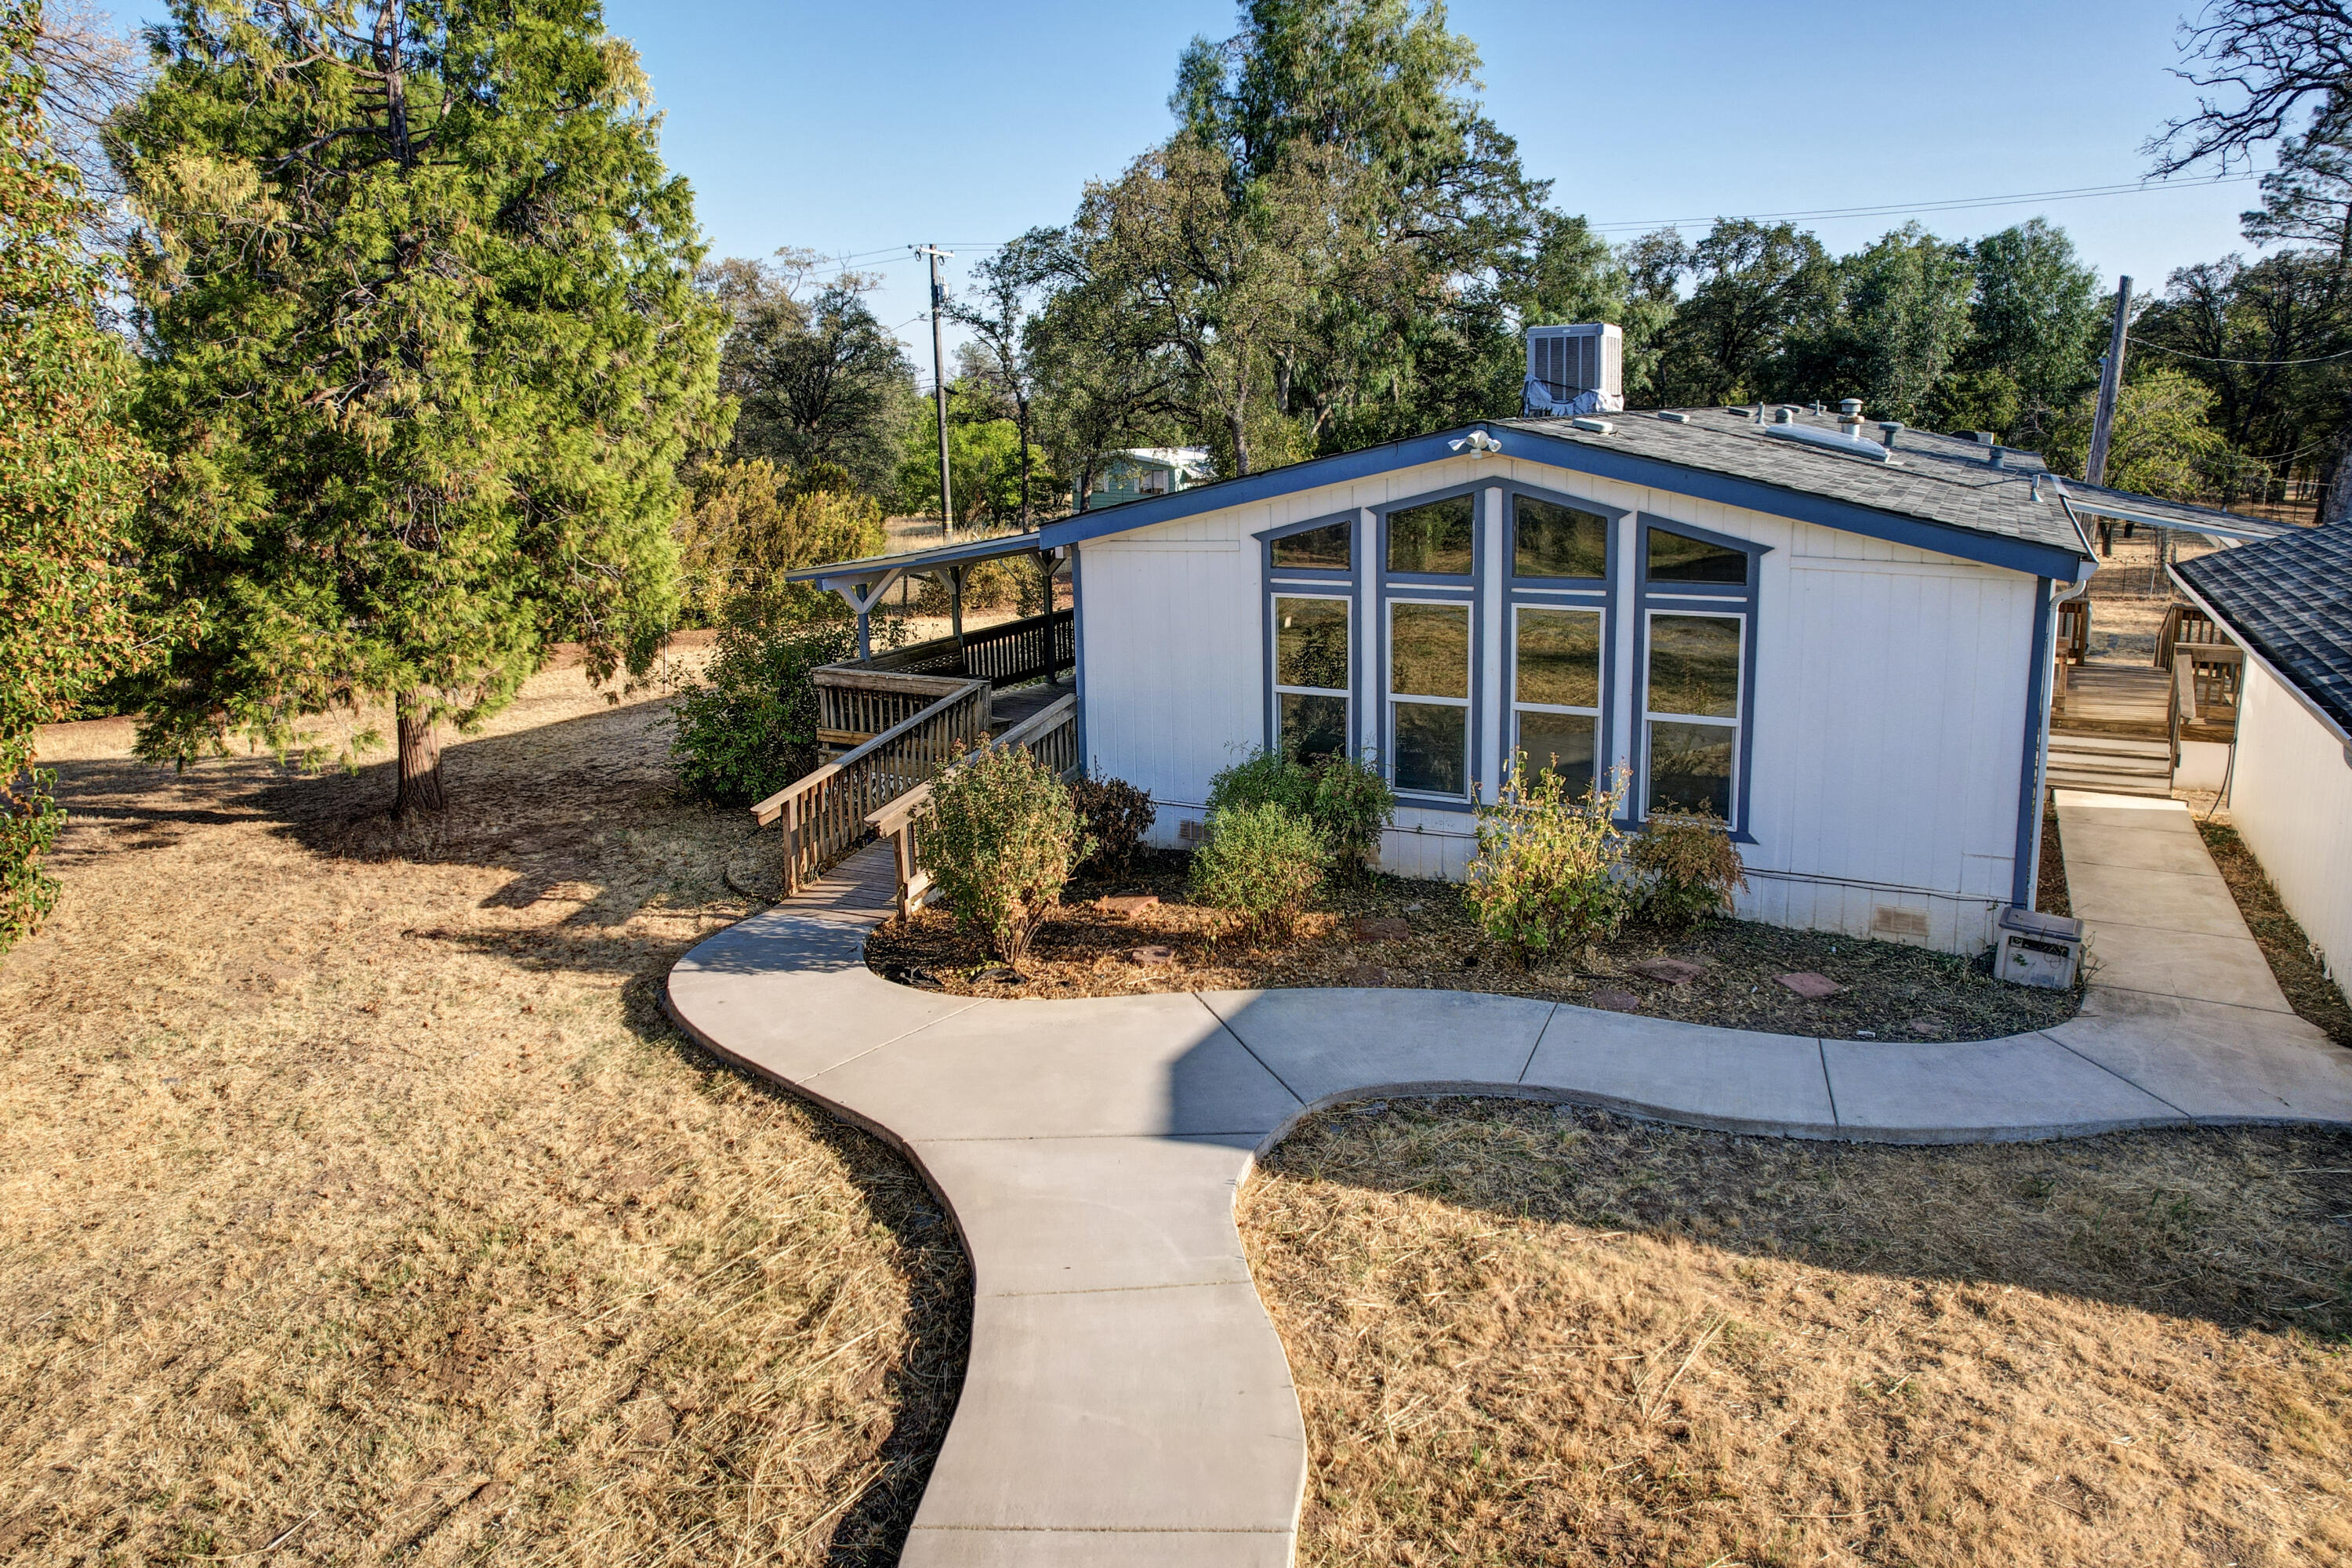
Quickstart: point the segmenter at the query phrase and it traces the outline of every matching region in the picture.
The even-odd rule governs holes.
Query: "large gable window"
[[[1749,555],[1746,551],[1654,527],[1646,528],[1646,574],[1650,582],[1735,584],[1746,584],[1749,579]]]
[[[1389,605],[1391,750],[1393,785],[1401,792],[1458,797],[1467,795],[1470,704],[1471,605],[1393,601]]]
[[[1297,568],[1347,571],[1351,563],[1352,521],[1342,521],[1279,536],[1270,542],[1271,562],[1276,568]]]
[[[1643,803],[1650,813],[1689,814],[1707,812],[1727,822],[1733,822],[1740,735],[1744,616],[1653,612],[1648,618],[1649,651],[1646,689],[1647,764]]]
[[[1514,743],[1532,770],[1559,773],[1579,795],[1591,787],[1596,776],[1602,695],[1602,611],[1522,605],[1515,608],[1514,649]]]
[[[1605,579],[1608,567],[1609,519],[1594,511],[1522,495],[1510,497],[1512,522],[1512,574],[1523,578]]]
[[[1279,745],[1285,755],[1307,763],[1348,752],[1349,730],[1350,603],[1345,598],[1278,595],[1275,598],[1275,693]]]
[[[1463,494],[1391,511],[1388,515],[1387,570],[1393,574],[1469,577],[1474,572],[1475,495]]]

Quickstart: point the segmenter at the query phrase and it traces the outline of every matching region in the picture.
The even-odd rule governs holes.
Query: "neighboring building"
[[[2292,913],[2322,954],[2338,987],[2352,994],[2352,527],[2338,525],[2308,530],[2176,563],[2170,570],[2175,580],[2245,654],[2229,793],[2231,817]]]
[[[1119,449],[1105,456],[1086,494],[1076,500],[1074,510],[1086,511],[1149,497],[1171,494],[1213,479],[1212,455],[1204,447]]]

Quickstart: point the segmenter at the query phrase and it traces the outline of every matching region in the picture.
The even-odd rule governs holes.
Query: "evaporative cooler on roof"
[[[1563,416],[1622,411],[1622,340],[1621,328],[1609,323],[1583,323],[1569,325],[1532,327],[1527,332],[1526,413],[1531,416]]]

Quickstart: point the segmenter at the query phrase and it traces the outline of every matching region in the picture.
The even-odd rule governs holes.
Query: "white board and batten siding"
[[[2230,798],[2230,814],[2240,834],[2269,876],[2284,904],[2322,954],[2336,985],[2352,999],[2352,766],[2344,743],[2258,660],[2249,659],[2238,719],[2237,751]]]
[[[1758,585],[1755,713],[1744,916],[1967,952],[1983,945],[2011,891],[2037,584],[2028,576],[1778,517],[1507,458],[1454,459],[1245,504],[1084,542],[1078,547],[1087,748],[1102,769],[1146,788],[1161,805],[1157,841],[1176,845],[1181,821],[1199,818],[1211,774],[1265,738],[1265,590],[1257,533],[1485,479],[1507,479],[1626,512],[1618,535],[1621,603],[1629,603],[1640,512],[1765,545]],[[1475,847],[1468,815],[1404,807],[1382,846],[1383,866],[1398,874],[1460,878]],[[1618,680],[1612,730],[1622,762],[1637,683]],[[1612,629],[1621,669],[1633,658],[1631,616]],[[1371,694],[1362,627],[1358,627],[1358,701]]]

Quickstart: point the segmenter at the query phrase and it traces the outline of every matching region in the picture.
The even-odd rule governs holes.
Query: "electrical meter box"
[[[2015,908],[2004,909],[1998,920],[1994,973],[2000,980],[2039,988],[2064,990],[2074,986],[2081,971],[2084,927],[2079,920]]]

